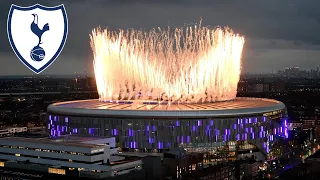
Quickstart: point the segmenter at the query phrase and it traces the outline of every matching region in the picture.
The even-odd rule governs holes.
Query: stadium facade
[[[272,144],[279,138],[287,136],[287,130],[286,123],[287,113],[285,105],[281,102],[269,99],[249,98],[236,98],[235,100],[222,102],[195,104],[172,104],[153,102],[138,102],[130,101],[108,102],[101,102],[98,100],[87,100],[62,102],[49,105],[47,111],[48,129],[52,137],[74,134],[90,136],[111,136],[115,137],[118,144],[124,151],[157,152],[182,147],[188,151],[205,152],[217,152],[219,149],[227,147],[229,152],[235,153],[239,150],[246,150],[257,148],[263,152],[268,153]]]

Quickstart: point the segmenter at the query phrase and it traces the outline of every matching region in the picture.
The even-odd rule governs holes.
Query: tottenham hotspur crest
[[[47,7],[37,4],[27,7],[21,7],[16,5],[12,5],[8,14],[7,29],[8,37],[13,50],[22,63],[34,72],[38,74],[44,70],[52,64],[61,52],[66,41],[68,30],[68,22],[66,12],[63,4],[55,7]]]

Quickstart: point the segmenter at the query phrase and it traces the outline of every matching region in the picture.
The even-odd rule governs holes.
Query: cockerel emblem
[[[44,32],[45,32],[49,30],[49,25],[50,24],[46,23],[41,30],[39,27],[38,22],[38,15],[36,14],[32,14],[34,17],[34,19],[32,23],[31,22],[31,27],[30,27],[32,32],[39,38],[39,41],[37,46],[39,46],[41,43],[41,38]]]
[[[13,50],[22,63],[26,65],[31,70],[38,74],[44,70],[52,64],[58,56],[62,50],[66,40],[68,31],[68,24],[66,12],[63,4],[55,7],[46,7],[36,3],[35,5],[27,7],[23,7],[15,5],[12,5],[10,11],[9,11],[7,27],[9,41]]]

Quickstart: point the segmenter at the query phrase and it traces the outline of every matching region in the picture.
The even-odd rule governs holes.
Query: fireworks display
[[[191,103],[210,102],[230,100],[236,98],[237,86],[240,77],[241,61],[241,56],[244,43],[244,37],[233,33],[231,29],[225,28],[217,28],[201,27],[201,21],[199,25],[173,29],[169,27],[165,29],[160,28],[149,31],[135,30],[131,29],[126,31],[122,30],[115,32],[107,29],[103,30],[99,28],[95,29],[90,36],[91,40],[91,45],[94,56],[94,69],[98,92],[100,101],[136,100],[176,103]]]

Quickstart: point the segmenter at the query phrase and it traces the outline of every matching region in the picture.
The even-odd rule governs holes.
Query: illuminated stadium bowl
[[[90,136],[114,136],[122,149],[139,151],[158,152],[179,147],[183,147],[187,150],[192,151],[204,151],[213,150],[226,145],[232,146],[240,142],[244,145],[253,145],[257,148],[265,152],[269,151],[269,145],[279,136],[283,137],[287,135],[287,129],[283,126],[286,122],[286,108],[284,104],[278,101],[269,99],[247,98],[236,98],[235,100],[211,103],[193,104],[161,104],[154,102],[121,101],[112,103],[102,102],[98,100],[86,100],[63,102],[53,104],[48,107],[48,126],[52,137],[61,136],[71,134]]]

